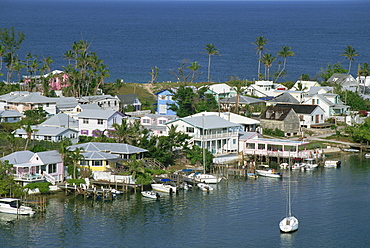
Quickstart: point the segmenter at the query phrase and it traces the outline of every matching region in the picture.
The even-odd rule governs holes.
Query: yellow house
[[[106,171],[110,169],[114,169],[115,165],[116,162],[119,161],[124,160],[118,155],[103,152],[93,151],[91,152],[85,152],[80,154],[84,157],[84,159],[80,161],[79,165],[81,166],[79,167],[87,167],[93,171]]]

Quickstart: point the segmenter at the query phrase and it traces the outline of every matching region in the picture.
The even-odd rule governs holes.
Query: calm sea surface
[[[328,63],[341,62],[346,69],[349,63],[341,55],[348,44],[355,47],[361,56],[356,57],[351,72],[356,73],[357,63],[370,62],[370,1],[317,1],[281,2],[249,1],[245,2],[179,1],[124,1],[62,0],[58,1],[36,0],[2,0],[0,4],[0,27],[13,27],[26,33],[26,39],[22,45],[21,54],[22,60],[28,52],[38,54],[40,58],[50,56],[55,61],[51,69],[61,69],[69,63],[61,55],[69,50],[74,42],[82,39],[91,43],[90,50],[95,52],[105,61],[111,72],[111,76],[106,82],[122,79],[126,82],[150,82],[149,69],[157,65],[160,71],[158,81],[176,81],[175,76],[169,73],[170,69],[176,72],[182,60],[197,61],[203,66],[200,70],[204,73],[195,81],[206,81],[207,69],[207,54],[202,53],[206,44],[213,43],[222,56],[212,56],[211,73],[214,82],[226,81],[232,76],[252,80],[257,77],[257,57],[253,43],[256,37],[264,36],[270,40],[266,47],[274,55],[284,46],[290,46],[295,53],[294,57],[288,58],[286,69],[288,73],[286,80],[296,80],[303,72],[314,78]],[[271,68],[271,73],[277,69],[277,60]]]
[[[95,201],[72,196],[56,195],[49,197],[46,213],[19,219],[11,219],[7,216],[1,215],[0,228],[1,247],[202,247],[370,247],[369,235],[370,231],[369,219],[370,159],[365,159],[357,155],[341,155],[342,167],[339,169],[320,169],[310,172],[292,172],[293,213],[300,221],[299,230],[292,234],[280,234],[278,223],[285,216],[287,190],[285,177],[283,180],[261,177],[256,180],[241,178],[231,178],[221,183],[212,193],[204,193],[198,190],[182,191],[173,196],[164,196],[157,200],[143,198],[140,193],[124,195],[112,202]]]

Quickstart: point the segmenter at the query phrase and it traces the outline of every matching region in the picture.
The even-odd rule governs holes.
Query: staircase
[[[47,181],[51,183],[53,185],[55,185],[56,181],[54,177],[44,171],[43,170],[43,175],[46,180]]]
[[[160,169],[165,170],[165,166],[160,162],[157,159],[153,158],[144,158],[143,160],[146,166],[151,167],[156,167]]]

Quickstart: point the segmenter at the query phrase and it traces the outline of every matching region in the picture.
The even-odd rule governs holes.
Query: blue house
[[[163,115],[176,115],[176,112],[172,110],[168,109],[170,108],[170,104],[174,104],[177,102],[172,99],[173,97],[173,93],[169,90],[165,89],[154,94],[157,96],[157,101],[156,106],[157,104],[156,113],[156,114]]]

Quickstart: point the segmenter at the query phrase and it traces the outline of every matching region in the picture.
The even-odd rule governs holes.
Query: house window
[[[166,95],[161,95],[159,96],[160,100],[166,100]]]
[[[113,119],[113,124],[117,123],[117,118],[115,116]]]
[[[83,124],[89,124],[89,119],[85,118],[83,118]]]
[[[164,125],[162,124],[166,123],[166,120],[158,120],[158,124],[160,125]]]
[[[82,160],[80,160],[80,166],[88,166],[89,165],[89,161],[87,161],[84,159]]]
[[[88,130],[81,130],[81,135],[88,135]]]
[[[255,149],[255,143],[246,143],[246,149]]]
[[[311,116],[311,120],[313,123],[314,119],[314,116]]]
[[[265,144],[258,144],[258,149],[261,150],[265,150]]]
[[[194,128],[192,127],[186,127],[186,132],[189,133],[194,133]]]
[[[143,118],[142,121],[143,124],[150,124],[150,119],[146,118]]]
[[[48,171],[49,175],[51,173],[56,173],[57,171],[57,164],[49,164],[48,167]]]
[[[166,114],[167,112],[167,105],[159,105],[159,113],[161,113]]]
[[[323,121],[324,117],[323,118],[323,114],[321,114],[321,121]]]
[[[103,119],[98,119],[97,123],[98,121],[98,125],[103,125]]]
[[[49,107],[49,103],[46,103],[45,106],[48,107]]]
[[[103,161],[101,160],[93,160],[92,162],[92,166],[102,166],[103,165]]]
[[[51,136],[44,136],[44,140],[51,141]]]
[[[236,139],[233,139],[233,144],[236,144]]]

